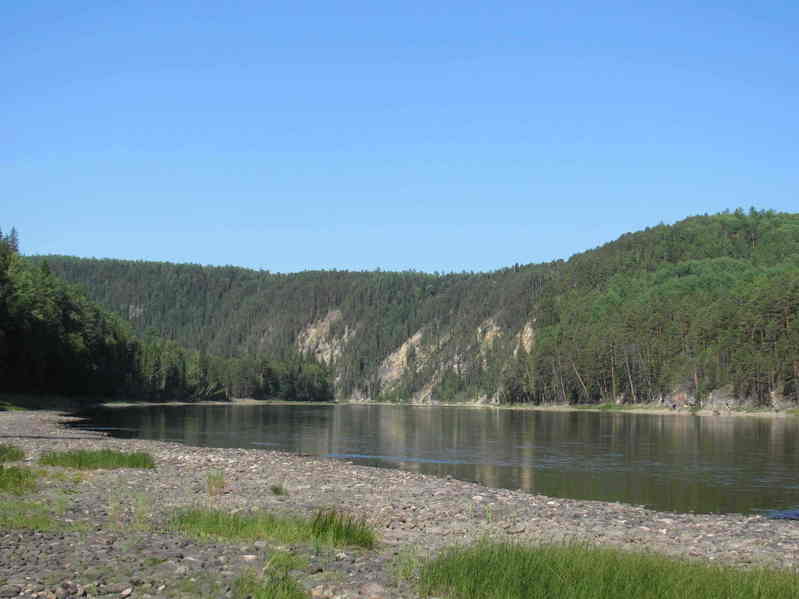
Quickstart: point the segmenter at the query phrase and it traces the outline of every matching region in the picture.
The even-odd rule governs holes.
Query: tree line
[[[578,275],[572,289],[560,289],[540,304],[537,313],[539,325],[538,341],[533,353],[520,352],[507,374],[503,391],[505,401],[581,403],[662,401],[680,391],[697,403],[709,398],[714,390],[729,402],[744,400],[756,405],[767,405],[783,399],[799,401],[799,220],[796,215],[782,215],[767,211],[738,211],[709,217],[698,217],[639,236],[629,236],[599,250],[576,257],[573,268],[595,279],[589,285]]]
[[[437,401],[488,401],[538,403],[577,403],[658,401],[680,392],[700,401],[716,390],[763,405],[776,397],[797,398],[797,275],[799,255],[799,215],[753,210],[690,217],[678,223],[651,227],[564,260],[515,266],[486,273],[456,273],[316,271],[286,274],[240,268],[50,256],[26,258],[34,267],[46,260],[56,274],[85,288],[90,297],[128,323],[141,339],[151,335],[238,366],[219,367],[229,373],[240,367],[242,374],[224,385],[250,395],[258,394],[265,369],[259,365],[263,355],[284,364],[307,363],[311,380],[325,379],[335,396],[402,401],[424,394]],[[325,321],[327,352],[302,341]]]
[[[313,360],[296,355],[286,355],[279,359],[215,356],[203,351],[185,348],[176,342],[150,333],[137,339],[128,323],[89,300],[76,285],[67,283],[53,273],[47,261],[31,262],[20,257],[18,235],[14,229],[7,235],[0,232],[0,391],[150,401],[173,401],[221,400],[240,396],[294,400],[332,400],[332,389],[329,372]]]

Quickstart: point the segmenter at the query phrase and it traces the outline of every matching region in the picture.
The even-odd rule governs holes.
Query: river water
[[[576,411],[557,412],[475,408],[372,405],[304,405],[154,406],[97,409],[84,413],[80,426],[106,431],[113,436],[175,441],[199,446],[259,448],[335,457],[358,463],[417,471],[558,497],[612,501],[643,505],[660,510],[690,512],[760,512],[799,507],[799,418],[716,417]]]

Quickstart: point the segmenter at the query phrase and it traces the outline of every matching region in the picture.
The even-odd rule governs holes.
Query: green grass
[[[301,556],[287,551],[274,551],[267,562],[265,568],[268,571],[276,573],[287,573],[292,570],[302,570],[308,566],[308,560]]]
[[[308,540],[311,536],[309,523],[301,518],[289,516],[280,516],[266,512],[243,514],[234,514],[212,509],[192,508],[178,513],[171,521],[172,528],[181,532],[198,538],[217,539],[257,540],[266,538],[285,543],[292,543]]]
[[[296,554],[284,551],[275,551],[267,562],[263,572],[263,577],[258,577],[251,572],[246,572],[234,582],[234,598],[239,599],[245,599],[249,597],[253,599],[308,599],[308,595],[288,573],[292,570],[300,570],[308,566],[307,560]]]
[[[648,554],[639,554],[582,545],[557,545],[528,547],[512,544],[483,541],[465,548],[454,548],[424,565],[419,572],[419,586],[423,597],[432,595],[461,599],[616,599],[623,597],[642,599],[795,599],[799,594],[799,575],[788,572],[762,569],[746,570],[695,563]]]
[[[308,595],[297,582],[286,574],[275,576],[268,575],[261,579],[250,573],[241,576],[234,582],[234,598],[239,599],[310,599]]]
[[[334,509],[320,511],[315,517],[312,523],[313,536],[324,543],[336,546],[343,545],[354,545],[366,548],[372,548],[375,543],[375,534],[371,527],[362,519],[338,511]]]
[[[217,496],[223,493],[226,483],[223,471],[212,471],[207,474],[207,491],[209,496]]]
[[[41,456],[39,462],[44,465],[57,466],[80,469],[105,469],[128,468],[155,468],[154,458],[146,453],[127,453],[111,450],[79,450],[67,452],[50,452]]]
[[[53,518],[52,509],[43,504],[16,500],[0,500],[0,530],[17,529],[30,529],[38,531],[53,531],[62,529],[65,527]]]
[[[794,409],[789,409],[784,412],[789,415],[799,416],[799,408],[792,408]]]
[[[10,444],[0,444],[0,463],[12,461],[19,461],[24,459],[25,455],[24,451],[18,447]]]
[[[19,495],[35,490],[36,486],[36,474],[28,468],[24,468],[15,466],[6,466],[0,465],[0,493],[7,493]]]
[[[270,486],[270,491],[271,491],[273,495],[280,496],[284,496],[288,495],[288,491],[281,485],[277,485],[275,484]]]
[[[171,528],[184,534],[205,539],[251,540],[268,539],[283,543],[294,543],[311,541],[335,546],[348,545],[355,545],[371,548],[375,541],[374,532],[362,521],[332,510],[321,512],[312,520],[295,516],[285,516],[264,512],[258,512],[247,514],[233,514],[218,510],[198,508],[179,511],[171,520]]]
[[[617,404],[613,402],[605,402],[607,403],[595,404],[583,404],[575,406],[577,409],[584,410],[614,411],[622,411],[632,409],[637,406],[622,404]]]
[[[393,576],[398,579],[412,580],[416,578],[421,568],[425,562],[422,557],[421,550],[415,547],[404,547],[399,551],[390,564],[390,569]]]

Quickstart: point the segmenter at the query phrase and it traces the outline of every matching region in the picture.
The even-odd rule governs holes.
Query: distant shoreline
[[[0,393],[0,413],[17,409],[47,410],[68,412],[93,407],[123,408],[141,406],[240,406],[267,405],[298,406],[375,405],[400,407],[409,406],[423,408],[455,407],[459,408],[553,412],[597,412],[706,417],[717,418],[731,417],[782,418],[799,417],[799,410],[785,410],[763,409],[756,410],[736,409],[717,410],[705,408],[695,411],[684,409],[670,409],[658,404],[633,404],[607,407],[607,404],[584,405],[544,404],[539,405],[519,404],[494,404],[473,402],[465,403],[425,403],[417,402],[399,403],[371,401],[344,400],[335,402],[292,401],[276,399],[261,400],[249,398],[237,398],[227,401],[196,401],[142,402],[117,400],[105,401],[101,398],[71,398],[53,395],[53,396],[6,393]]]
[[[400,403],[346,400],[337,402],[294,401],[280,400],[260,400],[248,398],[236,398],[228,401],[172,402],[127,402],[121,401],[103,402],[101,406],[115,408],[142,406],[196,406],[271,405],[291,406],[304,405],[324,406],[347,405],[359,405],[368,406],[373,405],[403,407],[451,407],[475,409],[491,409],[552,412],[596,412],[709,417],[728,417],[785,418],[799,416],[790,412],[764,409],[747,411],[743,409],[718,411],[707,409],[692,411],[685,409],[669,409],[656,404],[633,404],[611,408],[590,405],[580,406],[555,404],[535,405],[513,404],[457,403]]]

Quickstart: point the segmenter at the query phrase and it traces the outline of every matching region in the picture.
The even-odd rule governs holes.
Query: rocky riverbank
[[[260,450],[202,448],[163,442],[115,439],[100,434],[62,427],[66,418],[52,412],[0,412],[0,443],[11,443],[25,449],[27,463],[35,464],[41,452],[100,448],[149,452],[156,459],[156,469],[80,472],[44,467],[37,491],[21,498],[28,505],[37,504],[58,522],[57,529],[41,533],[24,529],[0,530],[0,598],[15,597],[230,597],[232,581],[246,570],[260,571],[276,550],[301,554],[307,565],[292,573],[314,598],[415,598],[412,587],[395,572],[413,556],[425,557],[448,545],[467,542],[488,535],[530,543],[575,540],[742,566],[763,565],[795,569],[799,559],[799,521],[769,520],[759,516],[660,513],[629,505],[558,499],[400,471],[366,467],[339,461]],[[231,510],[265,509],[281,513],[311,515],[321,508],[334,507],[366,517],[378,532],[379,542],[375,549],[331,550],[300,546],[284,547],[266,542],[247,543],[199,542],[166,530],[167,519],[177,509],[195,504]],[[208,494],[209,473],[225,480],[219,494]],[[0,495],[0,505],[10,505],[16,498]],[[271,486],[282,486],[287,495],[272,494]]]

